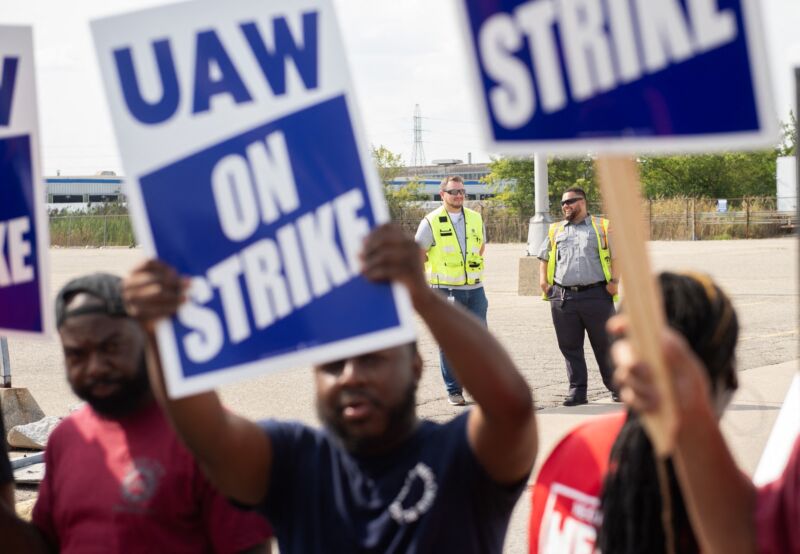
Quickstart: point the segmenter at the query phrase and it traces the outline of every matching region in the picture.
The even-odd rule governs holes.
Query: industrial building
[[[421,194],[425,200],[439,200],[439,185],[444,176],[459,175],[464,179],[468,200],[482,200],[494,196],[498,187],[502,188],[504,184],[488,184],[480,181],[490,173],[488,164],[464,164],[459,160],[447,160],[435,160],[433,165],[410,167],[403,168],[397,178],[389,183],[391,187],[401,188],[411,182],[416,182],[422,185]],[[48,204],[88,204],[113,202],[125,203],[123,187],[124,178],[111,171],[104,171],[92,176],[55,176],[45,177],[45,185]]]
[[[439,193],[441,180],[445,177],[457,175],[463,177],[468,200],[481,200],[493,197],[498,189],[502,189],[507,184],[503,182],[488,184],[480,180],[489,175],[490,171],[488,164],[482,163],[471,163],[465,164],[456,159],[445,159],[443,160],[434,160],[432,165],[407,167],[402,169],[398,177],[389,182],[389,186],[399,189],[411,182],[419,183],[422,187],[420,193],[424,200],[440,200]]]
[[[105,171],[93,176],[65,176],[45,177],[45,189],[48,204],[84,204],[117,202],[121,203],[125,201],[123,190],[123,178],[109,171]]]

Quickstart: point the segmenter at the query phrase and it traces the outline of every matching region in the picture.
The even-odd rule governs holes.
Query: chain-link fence
[[[715,240],[776,237],[794,233],[799,225],[796,211],[778,211],[775,198],[768,197],[731,198],[720,204],[719,199],[703,198],[644,199],[641,213],[651,240]],[[506,209],[491,203],[469,202],[468,206],[482,213],[490,242],[506,243],[527,241],[529,221],[531,214],[519,215],[512,214]],[[411,232],[415,231],[420,221],[429,210],[413,205],[394,212],[392,218]],[[591,201],[588,205],[589,212],[598,215],[604,215],[602,203]],[[551,212],[552,221],[558,221],[563,217],[558,206],[554,206]]]
[[[651,240],[706,240],[760,238],[774,237],[793,233],[797,228],[798,220],[796,211],[777,211],[775,198],[745,198],[729,199],[721,203],[716,199],[697,199],[650,200],[645,203],[643,214],[646,220]]]
[[[75,247],[92,246],[96,247],[107,246],[135,246],[136,242],[134,237],[130,220],[127,214],[92,215],[78,214],[62,215],[50,216],[50,238],[52,246]]]
[[[728,199],[723,209],[717,199],[699,198],[645,199],[641,210],[651,240],[707,240],[774,237],[794,233],[799,225],[796,211],[777,211],[775,198],[750,198]],[[132,246],[136,244],[129,219],[126,214],[59,214],[50,216],[51,245],[67,247],[100,246]],[[468,206],[482,213],[490,242],[505,243],[526,242],[527,238],[530,214],[518,215],[493,203],[468,202]],[[392,219],[413,234],[431,206],[411,203],[392,208]],[[602,206],[598,203],[589,203],[589,212],[602,216]],[[555,222],[563,216],[555,206],[551,216]]]

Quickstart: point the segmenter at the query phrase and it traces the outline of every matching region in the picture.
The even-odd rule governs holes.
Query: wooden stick
[[[635,160],[625,157],[599,157],[596,162],[603,199],[613,230],[613,248],[614,262],[620,270],[625,291],[624,308],[630,322],[628,335],[637,353],[654,371],[655,382],[661,398],[659,412],[641,417],[658,457],[666,457],[673,449],[677,425],[673,390],[660,350],[660,336],[665,323],[660,289],[651,269],[645,240],[648,235],[642,219],[640,186],[637,166]]]

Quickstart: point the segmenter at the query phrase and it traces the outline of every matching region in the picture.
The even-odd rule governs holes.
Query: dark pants
[[[466,290],[440,288],[436,289],[445,296],[453,295],[454,301],[459,303],[476,316],[486,325],[486,316],[488,308],[488,301],[485,295],[484,288],[482,287],[476,289]],[[461,393],[462,387],[456,378],[451,368],[451,365],[440,348],[440,362],[442,375],[448,394]]]
[[[609,352],[610,341],[605,328],[606,322],[615,312],[613,300],[604,287],[598,287],[578,292],[566,290],[556,285],[550,292],[551,313],[560,349],[565,358],[569,384],[569,395],[585,396],[587,387],[587,369],[584,353],[584,332],[588,335],[605,386],[611,391],[615,390],[612,380],[613,369],[610,363]]]

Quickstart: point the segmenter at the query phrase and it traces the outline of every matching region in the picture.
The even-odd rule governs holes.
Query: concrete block
[[[15,503],[15,509],[18,516],[25,521],[30,522],[32,519],[32,511],[37,499],[33,498],[25,500]]]
[[[30,392],[27,388],[11,387],[9,388],[0,388],[0,402],[2,406],[2,416],[6,431],[18,425],[23,425],[38,421],[46,416],[35,400]],[[7,438],[3,436],[3,441]]]
[[[541,290],[539,287],[539,268],[540,262],[538,258],[534,256],[527,256],[519,259],[518,282],[518,296],[537,296],[541,294]]]
[[[50,435],[55,428],[60,423],[61,418],[54,416],[47,416],[38,421],[24,425],[19,425],[12,428],[8,431],[7,440],[9,445],[14,448],[19,448],[39,450],[44,450]]]

